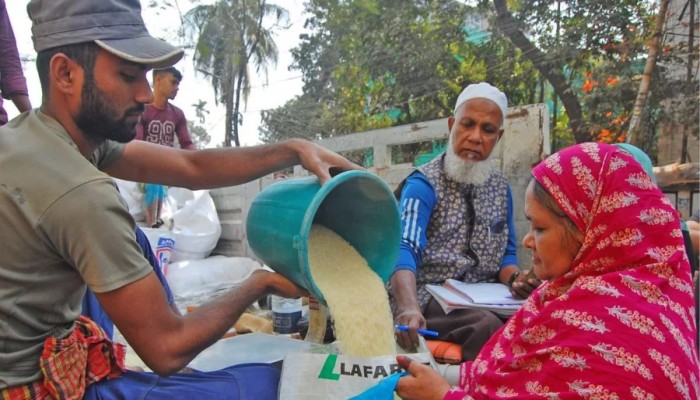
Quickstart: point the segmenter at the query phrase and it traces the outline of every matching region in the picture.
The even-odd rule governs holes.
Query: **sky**
[[[303,0],[276,0],[274,3],[289,10],[289,29],[277,31],[275,38],[279,51],[277,68],[270,66],[266,86],[264,76],[255,76],[253,68],[251,83],[252,87],[246,110],[243,110],[243,125],[238,129],[242,146],[259,145],[258,130],[260,123],[260,110],[278,107],[302,92],[302,81],[299,71],[289,71],[288,67],[292,61],[290,50],[298,44],[305,19],[303,15]],[[200,76],[195,74],[192,59],[192,52],[188,50],[182,60],[174,66],[184,74],[178,94],[172,103],[184,110],[187,119],[196,119],[194,104],[200,99],[207,102],[207,109],[211,112],[207,116],[204,125],[212,139],[207,147],[213,147],[223,142],[225,118],[225,111],[223,105],[215,106],[213,90],[209,82]],[[148,1],[142,0],[143,18],[151,34],[176,45],[182,44],[176,33],[179,26],[179,16],[174,8],[156,9],[147,7]],[[27,1],[19,0],[6,1],[6,5],[13,27],[20,57],[34,59],[36,55],[31,41],[31,23],[26,12]],[[23,65],[31,102],[34,107],[41,105],[41,90],[34,62],[29,61]],[[18,113],[11,101],[6,101],[4,105],[11,119]],[[191,6],[188,0],[179,0],[180,6],[185,13]]]

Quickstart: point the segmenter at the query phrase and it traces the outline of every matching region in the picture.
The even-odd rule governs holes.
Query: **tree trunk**
[[[689,22],[688,45],[689,50],[688,55],[687,71],[686,80],[687,84],[688,98],[692,99],[695,88],[693,84],[694,70],[694,32],[696,28],[695,21],[695,0],[689,0]],[[689,157],[688,152],[688,138],[692,125],[688,124],[685,124],[683,131],[681,150],[681,163],[685,163]]]
[[[233,120],[234,124],[233,129],[233,139],[235,143],[236,147],[240,147],[240,143],[238,131],[239,126],[240,122],[239,118],[241,114],[240,113],[240,95],[242,90],[243,84],[243,78],[245,69],[244,65],[239,66],[238,76],[236,82],[235,97],[234,102],[234,113]]]
[[[246,43],[245,21],[245,16],[242,12],[240,15],[240,24],[239,41],[243,45],[238,56],[240,57],[237,74],[235,82],[235,99],[233,99],[233,116],[232,137],[236,147],[240,147],[239,128],[241,124],[241,116],[240,109],[241,93],[246,82],[244,80],[246,67],[258,43],[257,39],[249,44]],[[263,15],[262,10],[266,1],[258,2],[258,19],[256,27],[256,34],[252,37],[256,38],[259,36],[262,26]],[[241,7],[244,11],[248,9],[244,0]]]
[[[580,102],[562,73],[563,67],[559,62],[548,60],[547,55],[538,48],[517,28],[518,22],[509,11],[506,4],[506,0],[493,0],[497,13],[496,26],[507,35],[512,42],[519,48],[524,56],[531,61],[538,70],[548,81],[552,86],[556,94],[561,100],[569,117],[569,123],[577,143],[591,141],[590,133],[584,124]]]
[[[226,92],[225,97],[227,101],[225,102],[226,110],[226,116],[224,144],[224,147],[231,147],[231,141],[232,133],[231,129],[233,122],[233,101],[228,101],[231,96]]]
[[[403,112],[406,117],[406,119],[405,120],[410,123],[413,122],[413,117],[410,111],[410,106],[409,102],[403,102],[401,106]]]
[[[669,0],[661,0],[658,14],[656,20],[654,31],[650,39],[648,56],[635,103],[633,108],[626,142],[636,144],[632,139],[638,129],[640,117],[643,111],[649,91],[652,75],[656,60],[661,44],[662,31],[664,26],[669,3]]]

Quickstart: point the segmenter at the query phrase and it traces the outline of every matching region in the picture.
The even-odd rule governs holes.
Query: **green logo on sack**
[[[370,378],[374,379],[387,377],[395,373],[404,370],[397,364],[390,364],[388,369],[381,365],[346,364],[345,362],[341,362],[339,366],[339,373],[334,373],[337,362],[338,355],[334,354],[329,354],[325,362],[318,377],[320,379],[335,380],[336,381],[340,379],[341,375],[354,376],[364,378]]]
[[[338,355],[332,354],[327,357],[327,358],[318,377],[320,379],[339,380],[340,374],[333,373]]]

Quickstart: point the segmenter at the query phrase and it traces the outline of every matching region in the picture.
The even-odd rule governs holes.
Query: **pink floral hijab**
[[[551,156],[533,171],[534,178],[541,183],[584,235],[584,242],[567,274],[540,287],[511,319],[484,347],[475,361],[462,365],[460,388],[449,392],[445,399],[472,397],[478,399],[516,397],[520,399],[699,399],[700,389],[693,289],[677,212],[637,162],[628,154],[612,145],[585,143],[565,149]]]

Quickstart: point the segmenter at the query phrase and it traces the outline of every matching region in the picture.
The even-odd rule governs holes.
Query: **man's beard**
[[[450,135],[445,153],[444,166],[447,177],[454,181],[461,183],[475,185],[481,185],[486,182],[495,168],[491,160],[494,151],[484,160],[480,161],[465,160],[461,158],[454,152],[453,145],[452,135]]]
[[[114,108],[110,107],[109,101],[105,93],[97,87],[92,74],[86,73],[82,89],[81,107],[76,118],[76,124],[81,130],[87,138],[95,142],[100,142],[107,139],[122,143],[126,143],[134,139],[136,134],[135,127],[135,123],[131,124],[126,122],[126,116],[130,114],[143,112],[144,106],[140,105],[132,109],[126,111],[124,115],[120,118]]]

